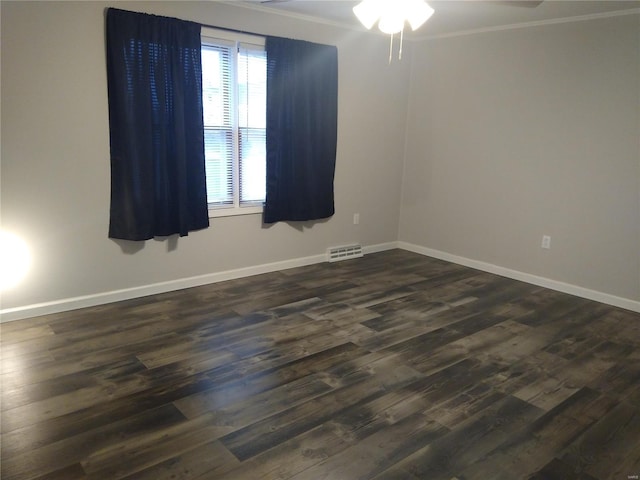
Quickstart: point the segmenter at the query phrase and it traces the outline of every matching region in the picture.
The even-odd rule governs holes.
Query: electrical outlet
[[[547,235],[543,235],[541,244],[541,248],[546,249],[550,249],[551,247],[551,237]]]
[[[359,213],[354,213],[353,218],[353,223],[354,225],[358,225],[360,221],[360,218]]]

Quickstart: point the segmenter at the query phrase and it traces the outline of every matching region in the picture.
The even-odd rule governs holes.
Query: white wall
[[[471,35],[423,42],[414,51],[399,239],[409,244],[631,300],[640,301],[640,15],[632,15]],[[540,249],[543,233],[552,236],[551,250]]]
[[[397,241],[409,61],[387,65],[385,37],[353,33],[339,28],[210,2],[1,2],[2,84],[1,210],[3,227],[24,237],[34,253],[33,267],[24,283],[2,295],[3,310],[97,294],[321,254],[329,247],[361,242],[365,246]],[[335,185],[336,215],[328,221],[299,229],[285,224],[262,228],[260,215],[212,219],[210,228],[179,239],[141,243],[117,242],[107,238],[110,177],[108,115],[104,36],[104,8],[115,5],[120,8],[198,21],[202,23],[337,45],[339,53],[339,135]],[[360,226],[353,225],[353,213],[360,212]]]

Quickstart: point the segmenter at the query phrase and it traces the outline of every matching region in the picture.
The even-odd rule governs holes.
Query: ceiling
[[[427,2],[434,8],[435,12],[425,25],[413,33],[414,37],[433,37],[533,23],[551,22],[573,17],[606,15],[625,10],[640,9],[640,0],[602,0],[598,1],[582,0],[546,0],[541,3],[527,0],[433,0]],[[234,4],[290,16],[302,17],[318,22],[344,26],[348,28],[365,29],[358,22],[351,9],[359,2],[344,0],[280,0],[267,3],[261,0],[243,0]]]

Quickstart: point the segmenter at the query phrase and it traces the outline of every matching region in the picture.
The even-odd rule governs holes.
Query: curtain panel
[[[111,167],[111,196],[109,237],[130,240],[146,240],[156,236],[187,235],[189,231],[209,227],[206,191],[202,102],[202,86],[200,25],[191,22],[109,8],[107,12],[106,25]]]
[[[264,223],[273,223],[281,221],[306,221],[326,218],[334,215],[334,177],[336,157],[337,129],[338,58],[337,47],[277,37],[267,37],[265,47],[267,54],[267,96],[266,147],[267,151],[266,194],[263,216]]]

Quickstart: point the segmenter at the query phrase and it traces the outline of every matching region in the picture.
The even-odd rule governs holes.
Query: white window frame
[[[256,214],[262,214],[263,210],[263,205],[253,204],[241,205],[239,199],[240,192],[239,151],[239,146],[237,141],[234,142],[233,163],[233,205],[227,206],[213,207],[209,205],[208,212],[209,218]],[[265,43],[264,37],[237,32],[217,29],[206,27],[202,27],[201,32],[201,45],[235,45],[236,50],[239,44],[249,45],[264,49]],[[236,141],[238,137],[237,111],[233,111],[234,125],[233,130]],[[238,102],[237,96],[238,94],[237,82],[233,81],[233,94],[235,98],[234,103],[237,108]]]

